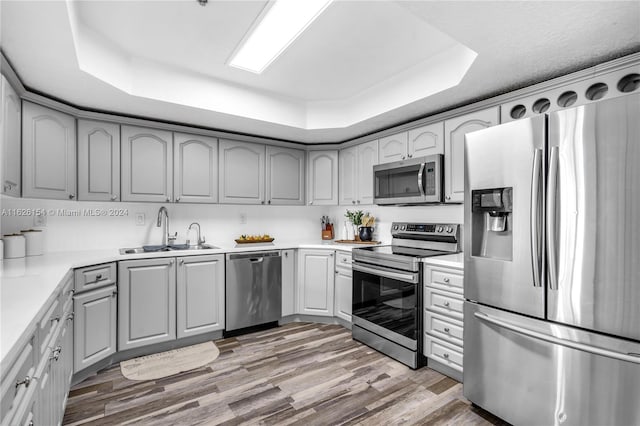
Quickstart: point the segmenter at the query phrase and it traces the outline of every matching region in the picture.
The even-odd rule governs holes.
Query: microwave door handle
[[[531,189],[531,201],[530,224],[531,252],[533,279],[533,287],[541,287],[542,285],[540,278],[540,265],[539,228],[540,212],[539,208],[540,194],[540,181],[542,157],[542,149],[535,149],[534,153],[533,166]]]
[[[558,162],[559,150],[557,146],[553,146],[550,151],[548,183],[546,195],[547,200],[546,209],[546,230],[547,252],[549,271],[549,286],[550,290],[558,290],[557,250],[556,243],[556,202],[557,192]]]
[[[421,163],[418,175],[418,187],[421,195],[424,196],[426,195],[424,190],[423,177],[424,171],[426,164],[427,163]]]

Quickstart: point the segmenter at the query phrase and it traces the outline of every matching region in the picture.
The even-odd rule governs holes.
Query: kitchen
[[[561,109],[560,97],[574,91],[576,105],[623,96],[638,82],[621,83],[626,76],[638,75],[638,3],[571,3],[519,4],[527,13],[503,3],[454,3],[336,2],[330,5],[280,57],[267,67],[262,82],[253,74],[226,66],[227,60],[264,8],[264,2],[244,2],[234,7],[221,1],[202,5],[195,2],[123,3],[108,6],[99,2],[2,2],[2,73],[22,101],[22,125],[40,105],[75,121],[68,127],[77,137],[70,149],[63,143],[39,166],[29,162],[34,148],[25,142],[25,129],[10,162],[3,149],[3,170],[19,175],[17,194],[2,196],[2,235],[35,227],[44,231],[42,259],[63,263],[53,286],[29,307],[15,306],[35,318],[70,267],[77,267],[113,261],[129,261],[166,255],[117,254],[117,249],[159,244],[170,233],[180,243],[199,239],[191,224],[196,221],[207,243],[223,249],[205,253],[216,255],[236,250],[233,241],[241,235],[268,234],[276,238],[271,249],[293,250],[298,262],[308,253],[314,268],[327,265],[325,291],[313,294],[325,300],[321,307],[299,304],[305,278],[299,267],[288,284],[293,293],[287,306],[290,315],[335,322],[333,262],[352,248],[320,241],[320,217],[329,216],[335,224],[335,239],[341,239],[345,210],[363,210],[376,217],[373,239],[390,244],[394,223],[463,224],[460,242],[470,230],[465,219],[464,186],[460,153],[465,133],[454,133],[473,114],[485,113],[479,120],[494,125]],[[444,204],[421,206],[383,206],[374,204],[372,165],[406,159],[416,148],[413,137],[426,133],[438,135],[434,152],[444,154]],[[121,142],[112,158],[122,159],[118,173],[111,173],[109,199],[92,198],[85,174],[96,170],[83,168],[83,123],[97,122]],[[216,166],[208,176],[204,203],[188,199],[178,182],[191,177],[178,172],[179,142],[184,135],[195,135],[210,149],[207,155],[195,155],[186,171]],[[150,169],[146,166],[157,152],[151,150],[140,159],[124,154],[126,143],[140,128],[154,129],[158,138],[173,142],[173,158],[166,155]],[[426,50],[423,57],[410,57],[425,39],[436,40],[468,74],[437,73],[444,86],[433,87],[419,75],[433,79],[438,46]],[[30,180],[29,166],[56,181],[64,168],[47,169],[48,162],[72,166],[62,188],[42,193]],[[27,276],[34,271],[8,258],[3,263],[3,282],[12,274]],[[228,167],[221,158],[244,143],[247,150],[261,147],[257,154],[241,156]],[[187,30],[194,21],[204,26],[209,18],[216,24],[205,39]],[[139,175],[154,190],[136,194],[126,184]],[[339,43],[355,24],[369,39]],[[170,220],[166,228],[156,226],[160,206],[165,206]],[[276,163],[282,150],[299,155],[298,162]],[[2,287],[3,325],[7,323],[8,287]],[[198,62],[199,53],[211,48],[216,57]],[[380,69],[371,67],[382,53],[390,60]],[[202,66],[218,70],[214,78],[203,78]],[[389,29],[381,32],[379,18],[387,15]],[[337,63],[349,50],[356,59]],[[176,34],[183,34],[191,48],[185,48]],[[167,24],[156,29],[147,17]],[[65,252],[74,252],[74,262],[65,261]],[[474,23],[477,16],[487,17],[482,24]],[[165,58],[165,48],[176,58]],[[552,105],[536,102],[546,97]],[[90,211],[106,214],[98,219]]]

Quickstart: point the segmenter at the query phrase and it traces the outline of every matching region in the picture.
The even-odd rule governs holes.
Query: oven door
[[[421,304],[420,281],[420,273],[402,271],[364,263],[354,262],[353,267],[353,283],[352,320],[354,324],[413,351],[418,350],[418,345],[421,328],[420,308]]]

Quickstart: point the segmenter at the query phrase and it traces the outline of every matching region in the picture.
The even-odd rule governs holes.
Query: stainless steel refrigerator
[[[465,185],[464,296],[464,395],[475,404],[516,425],[640,425],[640,93],[510,123],[468,134],[465,143]]]

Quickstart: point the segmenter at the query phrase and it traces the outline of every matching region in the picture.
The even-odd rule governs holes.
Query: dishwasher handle
[[[253,263],[257,262],[261,262],[266,257],[281,257],[281,251],[266,251],[264,252],[251,252],[239,253],[227,254],[227,260],[249,259]]]

